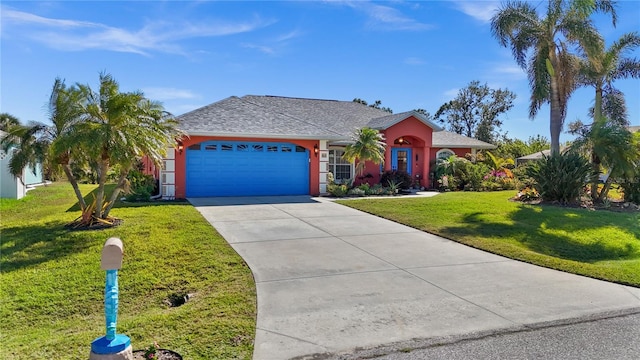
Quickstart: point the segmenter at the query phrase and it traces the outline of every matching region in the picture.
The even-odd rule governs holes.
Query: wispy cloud
[[[367,27],[374,30],[387,31],[414,31],[427,30],[433,28],[433,25],[424,23],[405,15],[399,10],[393,7],[379,4],[367,1],[329,1],[329,3],[348,6],[367,15],[368,19],[367,23]]]
[[[210,20],[201,22],[159,21],[150,22],[135,30],[109,26],[104,24],[75,20],[47,18],[32,14],[2,7],[3,32],[7,30],[20,29],[18,34],[55,49],[67,51],[78,51],[94,49],[134,53],[145,55],[155,52],[185,54],[185,50],[179,44],[180,40],[202,37],[215,37],[248,32],[270,25],[273,21],[254,16],[252,19],[240,22],[231,22],[219,20]]]
[[[404,59],[404,63],[408,65],[424,65],[426,62],[423,60],[417,57],[408,57]]]
[[[482,22],[488,23],[491,19],[500,5],[500,1],[486,0],[481,1],[477,0],[470,1],[464,0],[460,1],[458,0],[454,0],[455,7],[460,11]]]
[[[240,45],[246,48],[258,50],[258,51],[268,55],[275,55],[282,51],[291,41],[303,35],[301,31],[296,29],[289,32],[264,41],[264,44],[254,43],[243,43]]]
[[[268,47],[270,46],[256,44],[250,43],[242,43],[241,46],[249,49],[253,49],[258,50],[258,51],[268,55],[273,55],[277,52],[276,51],[273,47]]]
[[[170,100],[185,99],[195,99],[201,97],[189,90],[173,88],[155,87],[142,88],[143,93],[144,91],[145,96],[153,100],[164,101]]]

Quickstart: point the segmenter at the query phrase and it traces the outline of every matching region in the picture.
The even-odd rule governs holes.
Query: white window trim
[[[440,157],[441,153],[448,152],[450,152],[452,155],[457,156],[455,152],[452,150],[448,148],[444,148],[439,150],[436,152],[436,160],[440,159]]]
[[[335,163],[331,163],[330,158],[331,160],[331,156],[329,156],[328,159],[329,172],[333,172],[332,173],[336,182],[337,181],[339,180],[335,178],[336,175],[334,171]],[[354,179],[355,177],[355,162],[351,162],[350,165],[350,175],[349,179]],[[344,152],[345,148],[343,147],[329,147],[328,151],[330,152],[334,151],[339,151]],[[334,160],[335,158],[335,152],[334,153]]]

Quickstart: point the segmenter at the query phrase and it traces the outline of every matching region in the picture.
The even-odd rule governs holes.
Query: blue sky
[[[474,79],[495,88],[508,88],[517,94],[514,108],[504,116],[504,128],[509,136],[523,139],[538,134],[549,137],[548,107],[544,107],[533,121],[528,118],[529,89],[525,73],[516,65],[509,49],[502,48],[491,35],[489,21],[499,1],[471,1],[372,2],[358,1],[289,2],[127,1],[1,1],[0,111],[13,114],[24,122],[32,120],[46,122],[46,105],[55,77],[62,77],[68,83],[87,83],[96,89],[99,72],[105,71],[118,80],[123,91],[142,90],[149,98],[163,102],[167,110],[177,115],[234,95],[269,95],[344,100],[358,97],[371,102],[378,100],[398,113],[421,107],[432,113]],[[619,1],[617,27],[613,28],[609,18],[597,16],[595,22],[609,44],[623,33],[640,30],[640,1]],[[615,82],[626,95],[632,125],[640,125],[640,79]],[[593,100],[593,89],[585,88],[575,92],[570,102],[567,123],[579,118],[588,122],[587,110]],[[546,1],[534,1],[543,9]],[[640,58],[640,50],[631,55]],[[560,140],[570,140],[565,133]]]

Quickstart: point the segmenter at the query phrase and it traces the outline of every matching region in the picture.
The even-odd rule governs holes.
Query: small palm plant
[[[366,161],[370,161],[376,164],[380,164],[384,162],[384,155],[386,146],[384,136],[376,130],[366,127],[354,131],[352,138],[353,143],[346,146],[343,157],[346,160],[351,162],[358,160],[356,167],[356,172],[358,175],[362,175],[364,171]]]

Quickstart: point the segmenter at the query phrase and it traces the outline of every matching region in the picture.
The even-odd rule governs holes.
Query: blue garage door
[[[186,154],[187,164],[186,191],[187,197],[230,196],[289,195],[300,195],[309,193],[309,151],[303,147],[287,143],[266,143],[222,141],[209,141],[187,147]]]

